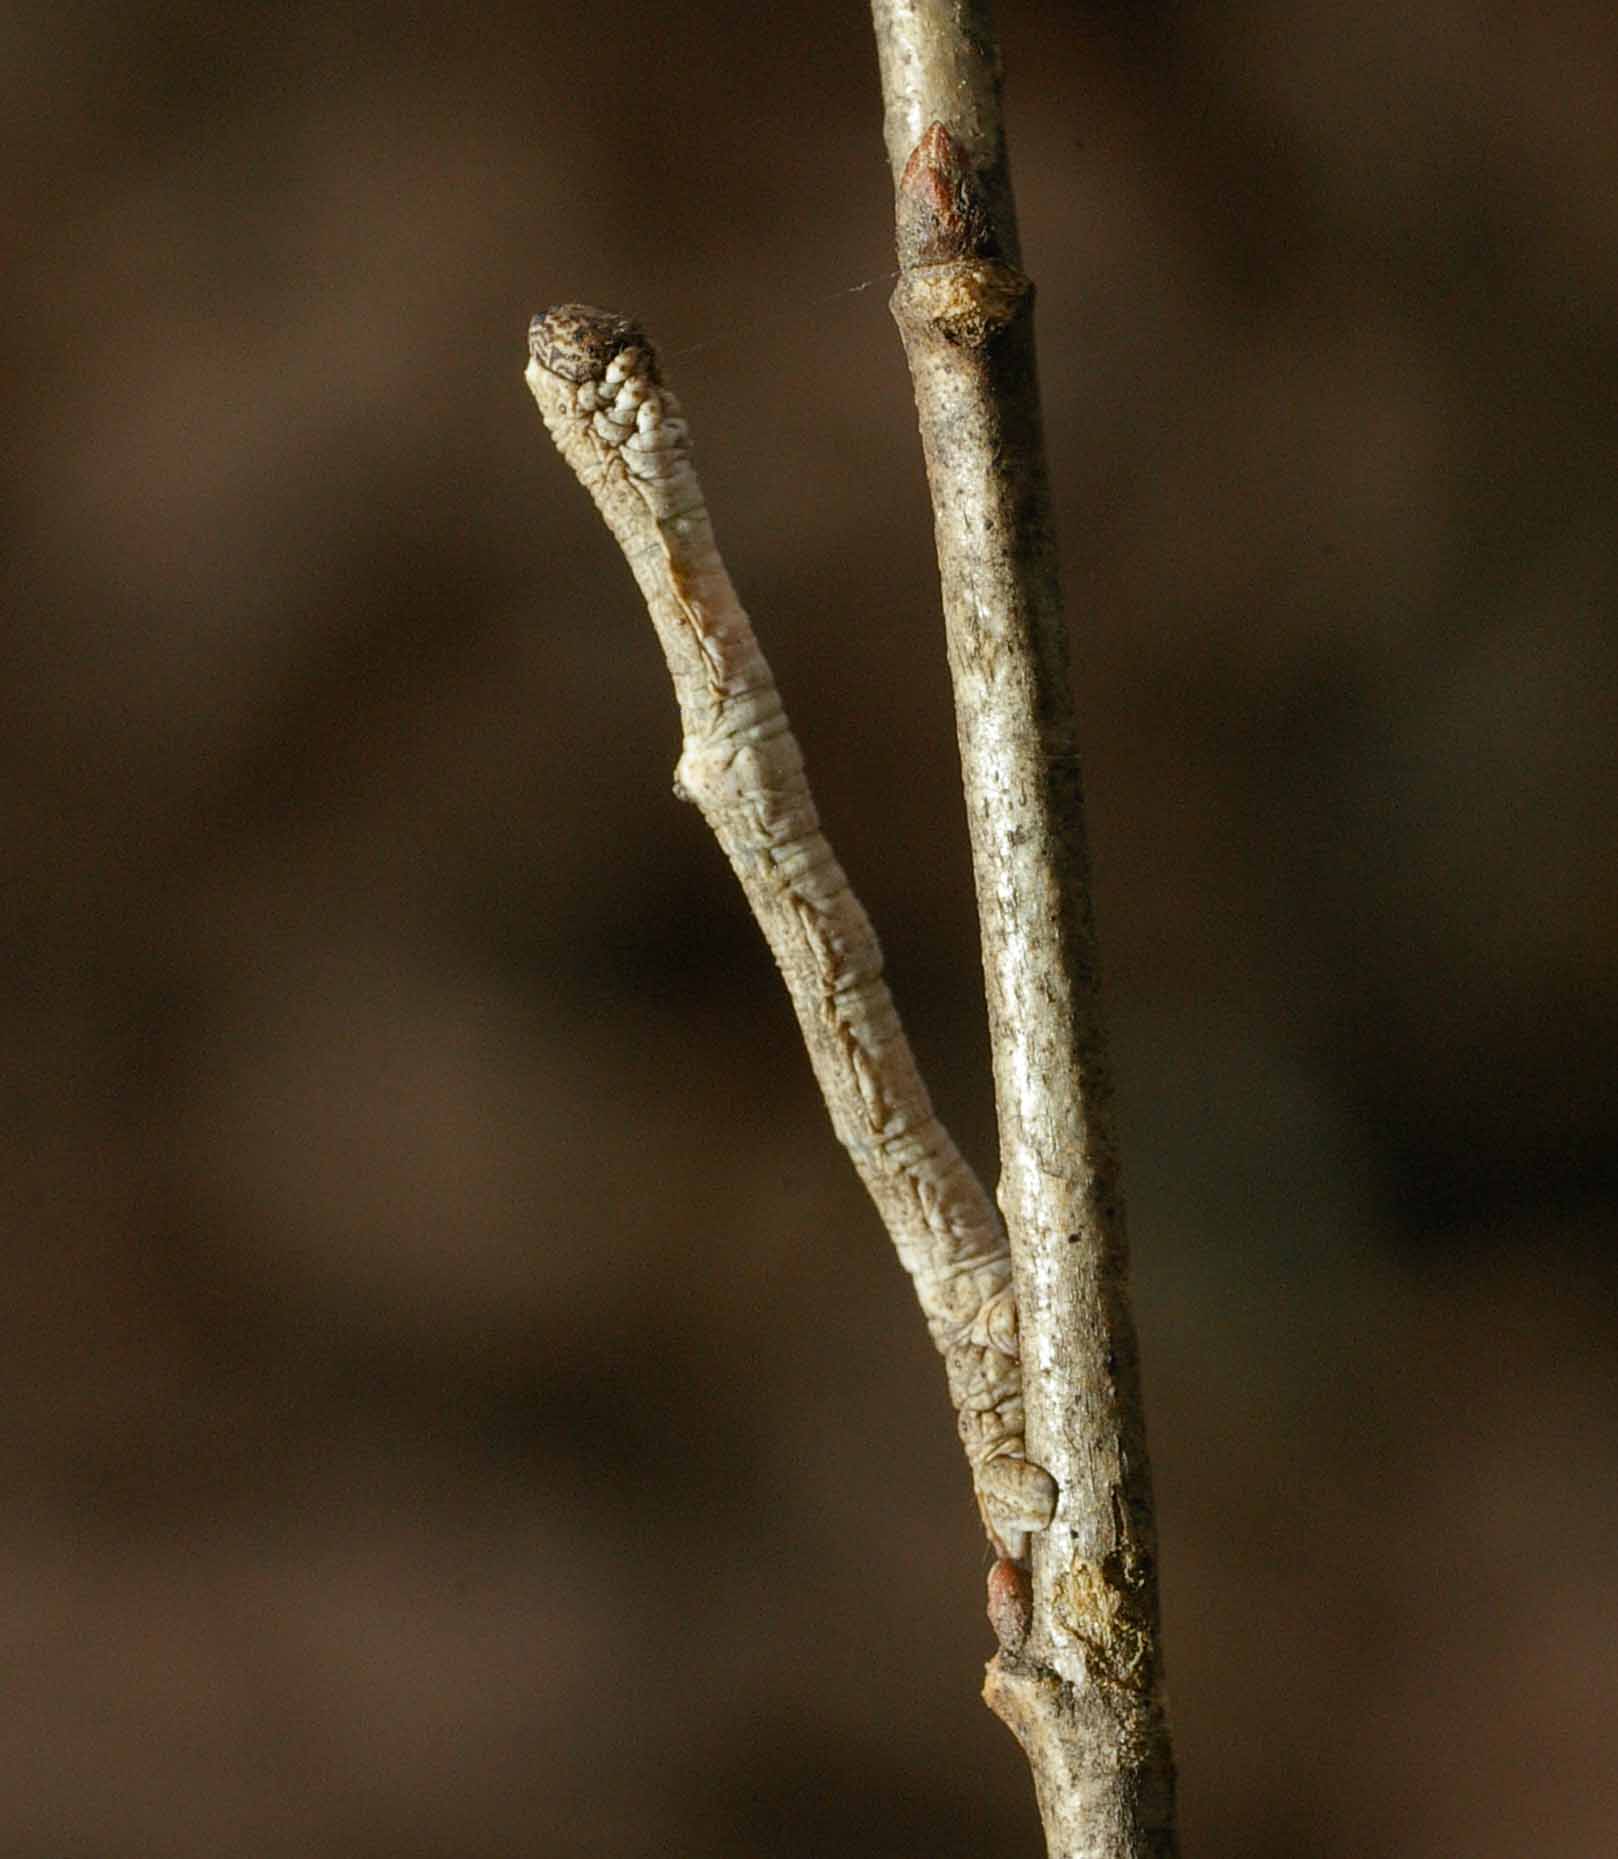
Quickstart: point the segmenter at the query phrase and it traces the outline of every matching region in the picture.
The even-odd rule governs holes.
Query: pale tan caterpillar
[[[766,661],[718,554],[678,402],[661,380],[654,349],[632,320],[584,306],[566,304],[533,318],[526,378],[557,448],[591,493],[628,560],[647,603],[676,688],[684,734],[675,788],[699,807],[730,859],[786,982],[836,1134],[847,1148],[912,1278],[932,1335],[943,1356],[985,1526],[1001,1555],[1024,1556],[1027,1534],[1049,1524],[1057,1495],[1049,1474],[1026,1458],[1016,1314],[1005,1233],[994,1206],[935,1115],[882,975],[882,957],[871,925],[821,831],[798,748]]]

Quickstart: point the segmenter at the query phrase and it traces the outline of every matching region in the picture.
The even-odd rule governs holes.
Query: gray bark
[[[892,303],[911,369],[932,501],[982,934],[1001,1147],[1000,1203],[1009,1229],[1023,1358],[1027,1456],[1054,1476],[1060,1497],[1051,1527],[1031,1538],[1032,1577],[1001,1564],[991,1583],[991,1616],[1001,1640],[984,1693],[1028,1753],[1052,1859],[1163,1859],[1175,1853],[1173,1765],[1162,1693],[1155,1533],[1104,1032],[1064,620],[1041,432],[1029,279],[1023,274],[999,109],[999,62],[987,5],[977,0],[873,0],[902,275]]]

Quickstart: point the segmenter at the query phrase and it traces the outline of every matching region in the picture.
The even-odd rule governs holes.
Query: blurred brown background
[[[6,1319],[0,1369],[0,1853],[7,1859],[493,1859],[507,1855],[1028,1856],[1039,1842],[1021,1757],[978,1701],[984,1556],[935,1365],[885,1241],[824,1125],[779,989],[701,821],[670,798],[675,713],[627,571],[549,447],[520,378],[529,312],[571,297],[640,311],[672,355],[722,539],[796,715],[830,830],[873,912],[937,1097],[986,1169],[993,1145],[970,890],[919,457],[887,295],[891,208],[862,6],[207,7],[56,0],[0,19],[7,173],[4,723]],[[1607,6],[1230,0],[1206,7],[1002,5],[1013,149],[1041,327],[1127,1151],[1188,1856],[1604,1855],[1618,1848],[1618,1277],[1611,1244],[1618,1187],[1618,545],[1618,29]]]

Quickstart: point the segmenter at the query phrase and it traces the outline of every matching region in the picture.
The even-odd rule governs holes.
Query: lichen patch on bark
[[[1142,1558],[1122,1550],[1097,1561],[1075,1560],[1053,1582],[1053,1625],[1082,1646],[1090,1673],[1101,1681],[1139,1690],[1149,1686],[1154,1649],[1148,1568]]]

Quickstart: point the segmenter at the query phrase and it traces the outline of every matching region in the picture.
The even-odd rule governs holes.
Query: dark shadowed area
[[[521,378],[529,313],[574,298],[642,315],[687,405],[718,530],[796,719],[829,831],[870,908],[943,1113],[991,1175],[993,1132],[970,887],[920,461],[888,293],[892,210],[862,6],[207,6],[61,0],[0,15],[6,222],[0,777],[6,1316],[0,1364],[0,1852],[8,1859],[967,1858],[1038,1850],[1021,1755],[979,1702],[985,1557],[937,1366],[884,1237],[826,1127],[779,988],[719,853],[670,790],[676,715],[629,573],[547,441]],[[1003,4],[1009,123],[1040,324],[1124,1124],[1187,1852],[1199,1859],[1502,1859],[1618,1850],[1618,856],[1618,22],[1609,6],[1224,0],[1215,6]]]

